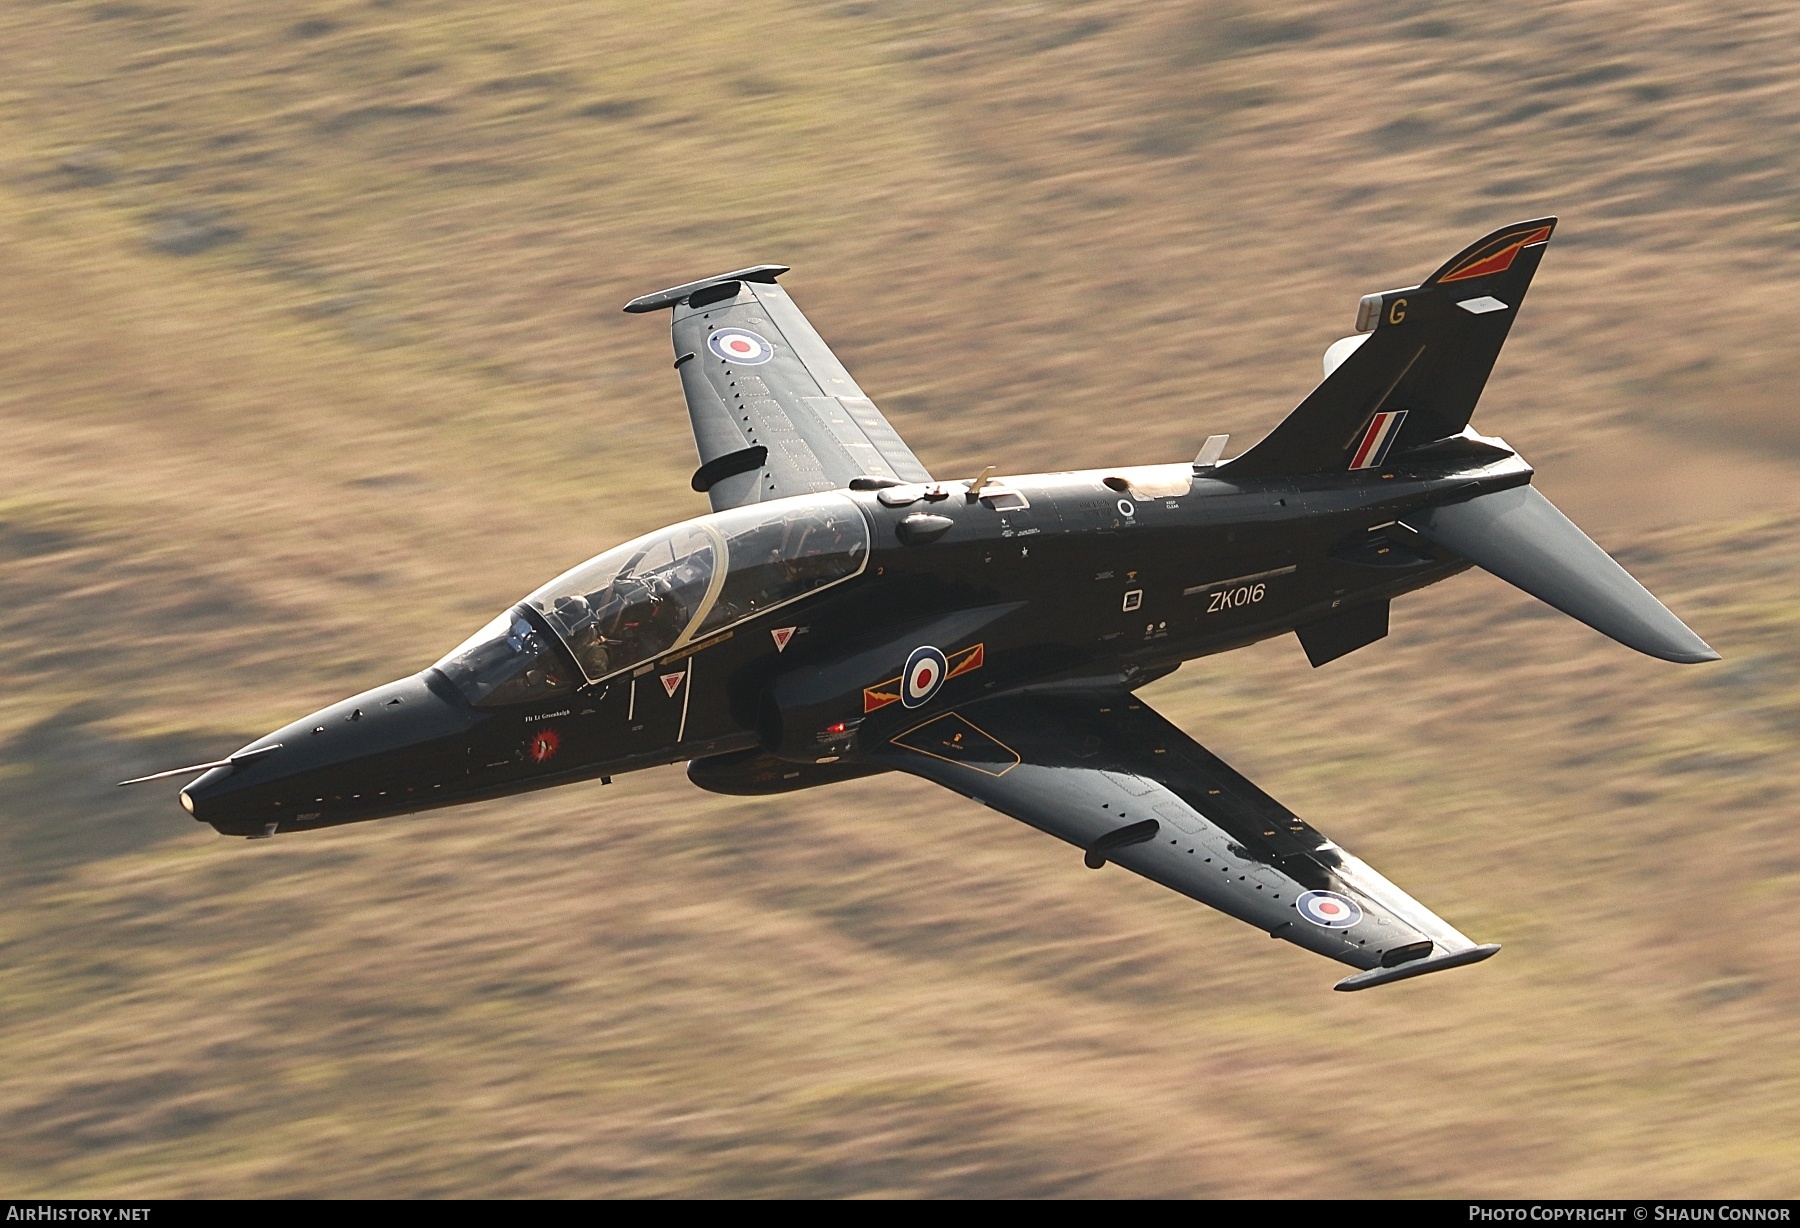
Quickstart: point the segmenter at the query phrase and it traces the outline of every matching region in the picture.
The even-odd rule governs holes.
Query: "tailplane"
[[[1716,652],[1531,485],[1523,485],[1408,514],[1405,522],[1427,540],[1454,552],[1626,646],[1655,657],[1681,664],[1719,660]]]
[[[1392,454],[1460,434],[1467,425],[1557,222],[1553,217],[1518,223],[1495,231],[1459,253],[1419,286],[1366,296],[1359,305],[1355,336],[1336,343],[1327,353],[1324,381],[1261,442],[1223,467],[1233,476],[1275,477],[1380,467]]]

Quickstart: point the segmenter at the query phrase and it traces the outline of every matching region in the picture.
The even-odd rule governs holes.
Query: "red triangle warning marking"
[[[675,693],[680,687],[686,675],[686,671],[660,676],[660,681],[667,695],[672,698]]]
[[[771,629],[770,633],[778,652],[783,652],[798,628],[791,626],[790,627]]]

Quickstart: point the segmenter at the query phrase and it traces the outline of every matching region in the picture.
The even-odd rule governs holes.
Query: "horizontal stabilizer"
[[[1651,656],[1683,664],[1719,660],[1715,652],[1535,488],[1525,485],[1406,515],[1406,522],[1429,540],[1468,559],[1488,571],[1623,644]]]

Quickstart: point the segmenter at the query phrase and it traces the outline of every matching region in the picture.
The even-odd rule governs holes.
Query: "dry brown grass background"
[[[1800,12],[1733,1],[1314,4],[497,2],[306,3],[13,0],[0,13],[0,1187],[19,1195],[1726,1195],[1793,1195],[1800,1150],[1800,957],[1784,926],[1800,912],[1795,753],[1800,731],[1800,421],[1792,411],[1800,236]],[[1400,604],[1392,638],[1315,674],[1290,639],[1188,667],[1148,695],[1196,736],[1502,956],[1478,968],[1346,997],[1328,965],[924,784],[890,777],[764,802],[700,794],[673,768],[512,801],[255,844],[209,837],[155,787],[119,792],[111,780],[223,751],[306,710],[421,666],[540,579],[633,533],[703,509],[684,483],[694,458],[662,324],[617,313],[632,294],[758,260],[794,263],[787,285],[937,474],[1186,458],[1214,430],[1250,442],[1305,392],[1361,293],[1412,282],[1490,226],[1550,211],[1565,219],[1476,421],[1541,465],[1541,485],[1727,656],[1687,670],[1640,658],[1478,573]]]

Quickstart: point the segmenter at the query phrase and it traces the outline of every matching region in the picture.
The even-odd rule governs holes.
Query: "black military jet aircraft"
[[[1547,218],[1506,226],[1465,249],[1420,284],[1362,298],[1354,333],[1325,352],[1325,380],[1254,448],[1225,461],[1225,436],[1210,437],[1194,462],[950,481],[933,479],[777,283],[784,266],[760,265],[634,299],[626,312],[672,309],[673,345],[701,461],[692,481],[713,512],[613,548],[548,582],[423,672],[343,701],[263,737],[226,759],[156,776],[205,772],[179,793],[184,808],[225,834],[267,837],[489,798],[685,760],[695,785],[726,794],[777,794],[889,771],[910,772],[1075,844],[1093,869],[1111,862],[1357,970],[1336,986],[1350,991],[1480,960],[1491,955],[1163,719],[1133,693],[1188,660],[1293,631],[1315,667],[1383,638],[1394,598],[1478,565],[1632,648],[1677,663],[1718,656],[1530,485],[1534,470],[1503,441],[1475,433],[1468,421],[1557,222]]]

